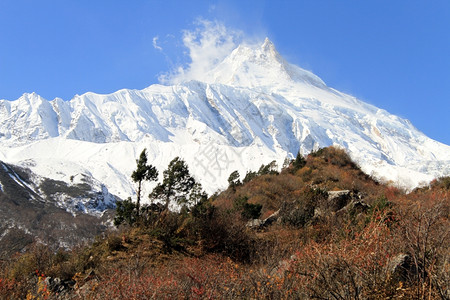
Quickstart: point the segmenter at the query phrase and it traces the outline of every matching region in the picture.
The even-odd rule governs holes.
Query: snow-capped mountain
[[[174,156],[180,156],[186,160],[192,172],[209,193],[225,187],[229,173],[237,169],[243,176],[247,170],[255,170],[262,164],[276,159],[280,166],[286,157],[294,157],[299,150],[306,155],[312,150],[331,145],[343,146],[366,173],[401,186],[412,188],[437,176],[450,175],[450,147],[427,137],[406,120],[329,87],[317,76],[285,61],[267,38],[261,46],[240,45],[205,75],[206,80],[184,82],[174,85],[154,85],[142,90],[122,90],[106,95],[87,93],[67,101],[57,98],[49,102],[36,94],[25,94],[16,101],[0,100],[0,160],[28,168],[39,175],[66,182],[78,176],[90,177],[104,185],[113,194],[124,199],[135,192],[130,176],[136,159],[143,148],[147,148],[150,162],[162,172]]]

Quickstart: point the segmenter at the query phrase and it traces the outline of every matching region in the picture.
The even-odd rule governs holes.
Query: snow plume
[[[188,50],[190,61],[186,66],[180,66],[175,70],[159,77],[160,82],[166,84],[174,84],[191,80],[196,80],[209,82],[206,73],[211,70],[236,48],[243,41],[243,35],[242,31],[227,28],[224,24],[218,21],[211,21],[203,19],[198,19],[194,24],[198,26],[193,30],[187,30],[183,31],[183,44]]]

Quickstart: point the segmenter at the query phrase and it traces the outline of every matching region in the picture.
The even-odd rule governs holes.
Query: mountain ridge
[[[204,82],[196,80],[182,82],[171,86],[156,84],[141,90],[123,89],[113,93],[102,95],[89,92],[67,101],[58,98],[48,101],[36,94],[25,94],[16,101],[0,100],[0,160],[19,165],[31,165],[31,169],[39,175],[67,182],[70,177],[77,173],[85,174],[104,184],[115,195],[124,198],[135,192],[130,176],[137,154],[144,148],[148,148],[150,160],[158,169],[163,170],[174,156],[182,156],[188,163],[194,174],[210,193],[225,187],[227,176],[236,169],[243,175],[248,171],[257,169],[261,164],[276,160],[280,166],[286,157],[294,157],[299,150],[303,154],[331,145],[344,147],[365,172],[383,181],[389,181],[409,189],[441,176],[450,175],[450,146],[429,139],[408,121],[327,86],[319,77],[288,62],[277,52],[273,43],[266,39],[262,45],[256,46],[241,45],[205,75],[208,79]]]

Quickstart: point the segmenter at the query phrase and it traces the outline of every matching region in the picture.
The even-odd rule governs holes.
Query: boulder
[[[388,268],[390,272],[393,279],[404,282],[410,280],[416,276],[419,270],[410,255],[402,253],[392,258],[388,264]],[[420,266],[419,267],[420,270]]]
[[[72,289],[75,284],[76,283],[72,280],[62,280],[59,278],[46,277],[44,281],[49,290],[55,293],[61,294],[67,292]]]
[[[331,210],[335,212],[343,208],[344,207],[351,201],[353,193],[349,190],[342,190],[338,191],[329,191],[328,194],[327,202],[328,206]]]
[[[263,220],[259,219],[255,219],[248,221],[246,225],[248,227],[254,229],[258,229],[262,227],[263,227]]]
[[[263,220],[263,225],[265,226],[270,225],[275,222],[278,222],[280,214],[280,210],[277,210],[277,211],[270,215],[270,216]]]
[[[280,210],[278,210],[272,214],[268,217],[263,220],[259,219],[254,219],[247,222],[246,226],[250,228],[257,229],[261,229],[274,223],[274,222],[278,222],[280,213]]]

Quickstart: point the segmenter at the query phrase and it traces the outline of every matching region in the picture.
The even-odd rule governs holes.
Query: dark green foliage
[[[257,175],[261,176],[262,175],[276,175],[280,172],[277,171],[277,164],[275,160],[266,165],[261,165],[261,166],[257,174]]]
[[[214,207],[206,197],[205,199],[203,199],[199,202],[194,205],[191,209],[191,213],[194,218],[202,218],[209,215],[211,211],[215,209],[215,205]]]
[[[188,206],[193,204],[204,196],[201,192],[201,186],[196,184],[195,180],[190,174],[188,167],[184,160],[176,156],[169,164],[168,169],[163,172],[163,182],[157,185],[149,196],[153,200],[160,201],[165,204],[165,210],[168,210],[170,202],[174,202],[180,205],[186,205]],[[194,188],[194,194],[191,193]]]
[[[374,202],[369,212],[371,212],[371,213],[375,211],[383,212],[384,211],[392,206],[392,203],[388,201],[386,197],[385,196],[381,196]]]
[[[230,174],[228,178],[229,188],[235,188],[235,187],[240,185],[241,184],[240,179],[240,175],[238,171],[236,170]]]
[[[146,148],[141,153],[139,159],[135,162],[137,162],[137,166],[135,172],[134,170],[131,176],[134,182],[137,182],[138,184],[137,200],[136,207],[137,214],[139,217],[140,203],[141,195],[142,181],[153,181],[157,179],[158,173],[157,169],[153,166],[147,164],[147,159]]]
[[[370,221],[373,217],[377,217],[382,216],[385,220],[389,219],[391,221],[395,221],[395,217],[391,209],[393,205],[384,195],[382,196],[381,196],[377,199],[375,201],[367,212],[366,223],[370,222]]]
[[[257,219],[260,217],[261,213],[262,205],[260,204],[254,204],[248,203],[248,198],[249,197],[245,196],[243,197],[239,197],[234,200],[233,207],[235,211],[239,211],[240,212],[242,217],[247,220]]]
[[[293,161],[292,166],[294,171],[296,171],[302,168],[306,165],[306,161],[304,157],[298,151],[298,153],[295,160]]]
[[[249,182],[254,178],[258,176],[259,175],[255,172],[251,171],[247,171],[245,178],[244,177],[243,182],[244,184]]]
[[[319,148],[319,149],[311,151],[312,152],[308,155],[311,155],[313,157],[320,157],[324,155],[327,149],[328,148]]]
[[[196,205],[196,204],[207,200],[209,198],[208,197],[207,193],[202,190],[202,188],[201,184],[196,182],[193,186],[190,192],[189,197],[189,203],[192,205]]]
[[[245,203],[243,207],[243,210],[241,214],[243,218],[248,219],[246,220],[258,219],[261,215],[262,204],[257,204]]]
[[[182,233],[178,232],[183,223],[185,219],[183,215],[184,214],[172,212],[167,212],[164,218],[153,229],[153,236],[154,236],[163,243],[163,251],[166,253],[172,253],[173,250],[180,251],[184,250],[182,245],[185,240]]]
[[[118,226],[122,224],[126,224],[132,226],[137,220],[138,215],[137,214],[137,204],[133,203],[131,199],[132,198],[129,198],[123,201],[117,201],[116,206],[116,214],[114,218],[114,226]]]
[[[233,205],[233,209],[236,211],[242,210],[245,204],[248,203],[248,199],[250,199],[246,196],[242,196],[244,197],[238,197],[234,199]]]
[[[277,164],[275,160],[266,165],[262,164],[258,171],[258,172],[251,171],[247,171],[246,175],[243,180],[242,183],[244,184],[249,182],[253,179],[259,176],[266,175],[278,175],[279,173],[277,170]]]
[[[135,171],[134,170],[131,176],[134,182],[137,182],[145,180],[154,180],[158,177],[158,172],[155,167],[151,165],[147,165],[147,158],[146,149],[144,149],[141,153],[139,159],[135,162],[137,162],[137,167]]]

